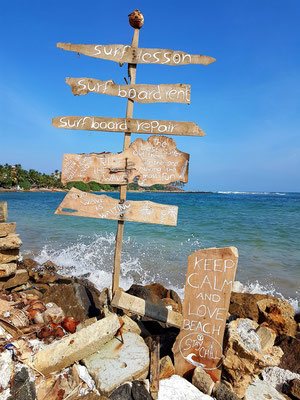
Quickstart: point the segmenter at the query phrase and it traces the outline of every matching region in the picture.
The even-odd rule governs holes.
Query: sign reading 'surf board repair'
[[[220,380],[220,369],[222,364],[223,340],[225,326],[230,299],[231,292],[234,280],[238,259],[238,250],[234,247],[216,248],[199,250],[189,256],[188,261],[183,308],[183,321],[181,329],[173,348],[175,363],[175,373],[185,377],[189,377],[197,366],[201,366],[212,378],[215,381]]]

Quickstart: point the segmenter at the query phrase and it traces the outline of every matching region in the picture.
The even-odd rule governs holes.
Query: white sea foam
[[[286,193],[281,192],[261,192],[239,191],[218,191],[215,193],[222,194],[245,194],[250,195],[248,194],[255,195],[286,195]]]

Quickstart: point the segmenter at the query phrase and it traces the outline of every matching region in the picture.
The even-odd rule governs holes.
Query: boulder
[[[148,374],[149,364],[149,351],[143,339],[137,334],[128,332],[122,335],[124,343],[123,344],[120,337],[114,338],[107,343],[96,353],[84,358],[83,361],[89,372],[96,382],[97,388],[101,394],[108,395],[120,385],[128,381],[139,379],[145,379]]]
[[[0,290],[9,289],[22,285],[28,281],[29,277],[27,271],[23,269],[17,269],[15,274],[13,277],[9,277],[3,278],[0,280]]]
[[[1,201],[0,204],[0,223],[5,222],[6,222],[8,214],[7,211],[7,202]]]
[[[12,263],[1,264],[0,267],[0,278],[5,277],[7,277],[15,274],[17,268],[17,264],[12,262]]]
[[[43,350],[37,353],[34,358],[34,365],[37,370],[45,374],[61,370],[77,361],[89,356],[103,347],[106,343],[112,339],[120,327],[120,323],[117,315],[112,315],[72,334],[64,337],[58,341],[52,343]]]
[[[257,379],[248,387],[245,393],[245,395],[244,400],[285,400],[285,398],[274,388],[268,383]]]
[[[127,293],[136,297],[142,298],[143,300],[148,301],[157,305],[164,307],[164,304],[160,297],[158,296],[148,288],[141,285],[139,285],[133,284],[130,288],[126,293]]]
[[[21,247],[22,243],[21,239],[20,239],[18,234],[12,233],[5,237],[0,237],[0,250],[5,250],[18,249]]]
[[[214,400],[210,395],[204,394],[200,391],[193,385],[185,379],[177,375],[174,375],[169,378],[161,380],[159,381],[159,385],[158,400]]]
[[[152,397],[145,387],[145,385],[143,381],[136,381],[138,380],[134,381],[133,380],[131,393],[133,400],[152,400]]]
[[[170,357],[169,356],[165,356],[159,360],[159,379],[166,379],[170,377],[175,374],[175,369],[172,361]]]
[[[14,378],[12,388],[11,386],[11,391],[12,399],[17,400],[35,400],[36,398],[36,393],[35,389],[34,384],[30,379],[29,373],[27,368],[23,367],[20,371],[17,372]]]
[[[182,313],[182,306],[180,307],[181,306],[177,304],[176,301],[170,298],[163,298],[162,300],[165,306],[166,307],[171,310],[180,313]]]
[[[7,236],[7,235],[15,232],[16,224],[17,223],[0,223],[0,237],[3,237]]]
[[[213,395],[216,400],[240,400],[240,396],[239,398],[235,393],[230,390],[228,386],[223,383],[219,382],[217,383],[216,383],[213,389]]]
[[[17,261],[19,258],[19,249],[13,249],[11,250],[5,250],[1,251],[0,249],[0,264],[4,263],[8,263],[13,261]]]
[[[296,332],[296,322],[294,319],[294,308],[287,301],[278,299],[265,299],[257,302],[257,304],[259,311],[259,322],[261,323],[265,322],[271,328],[279,335],[285,334],[290,336],[294,336]]]
[[[182,315],[182,302],[180,297],[174,290],[170,289],[171,290],[168,290],[166,298],[169,298],[173,300],[177,303],[178,307],[178,313],[179,311]]]
[[[224,375],[232,386],[234,391],[239,397],[243,397],[246,390],[249,385],[264,368],[270,366],[277,366],[283,353],[281,349],[275,346],[263,351],[260,339],[256,332],[258,325],[256,322],[249,319],[238,319],[228,324],[228,330],[226,334],[226,342],[224,351],[223,372]]]
[[[282,335],[275,340],[275,345],[280,347],[283,351],[283,355],[278,366],[283,369],[286,369],[298,374],[300,374],[300,340],[296,338],[290,337],[286,335]]]
[[[283,388],[288,384],[288,382],[294,379],[300,379],[300,375],[292,372],[291,371],[282,369],[278,367],[266,367],[262,372],[262,376],[263,380],[270,384],[277,390],[281,392],[284,392]]]
[[[152,284],[143,286],[147,289],[151,291],[150,292],[157,296],[161,299],[167,297],[168,289],[165,288],[162,284],[158,283],[154,283]]]
[[[239,318],[248,318],[253,320],[257,322],[259,321],[259,310],[257,304],[258,301],[265,299],[275,299],[275,297],[270,296],[262,294],[256,294],[244,293],[232,292],[231,295],[229,309],[229,313]]]
[[[192,384],[205,394],[211,395],[214,386],[214,382],[208,374],[200,367],[196,367],[194,370],[192,380]]]
[[[300,379],[294,379],[290,381],[287,387],[287,394],[298,400],[299,398],[300,400]]]
[[[129,383],[125,383],[117,388],[113,391],[109,398],[111,400],[133,400],[132,396],[131,395],[131,386]]]
[[[29,275],[35,282],[42,283],[52,283],[56,281],[57,279],[57,268],[58,268],[55,264],[50,261],[48,261],[44,264],[40,265],[33,260],[31,259],[27,259],[23,261],[23,265],[26,265]]]

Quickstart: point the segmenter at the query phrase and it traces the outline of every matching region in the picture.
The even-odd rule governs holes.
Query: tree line
[[[6,164],[4,165],[0,165],[0,188],[9,189],[14,188],[24,190],[47,188],[70,189],[73,187],[83,191],[114,191],[118,190],[119,186],[106,184],[101,184],[94,182],[85,183],[83,182],[70,182],[64,187],[60,179],[61,174],[59,170],[56,170],[50,174],[41,173],[33,169],[26,170],[22,168],[21,164],[12,165]],[[157,184],[143,189],[145,190],[157,191],[160,190],[166,190],[182,188],[183,184],[180,182],[175,182],[173,185],[167,185]],[[128,184],[128,190],[140,190],[140,188],[136,182]]]

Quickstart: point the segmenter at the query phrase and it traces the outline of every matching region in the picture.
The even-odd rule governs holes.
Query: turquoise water
[[[280,293],[287,298],[298,299],[300,288],[300,193],[277,194],[267,193],[171,193],[128,193],[128,200],[147,200],[179,206],[179,211],[177,227],[126,222],[122,258],[122,272],[121,285],[126,288],[133,282],[139,283],[160,282],[181,291],[184,286],[188,255],[201,248],[235,246],[239,249],[239,262],[236,279],[254,292]],[[33,255],[39,261],[52,260],[60,266],[63,273],[88,277],[100,288],[111,284],[111,276],[113,265],[114,241],[117,225],[116,221],[92,219],[79,217],[54,215],[54,212],[66,193],[0,193],[0,201],[8,201],[9,221],[17,221],[17,230],[23,242],[22,255]],[[112,197],[119,197],[115,192]]]

